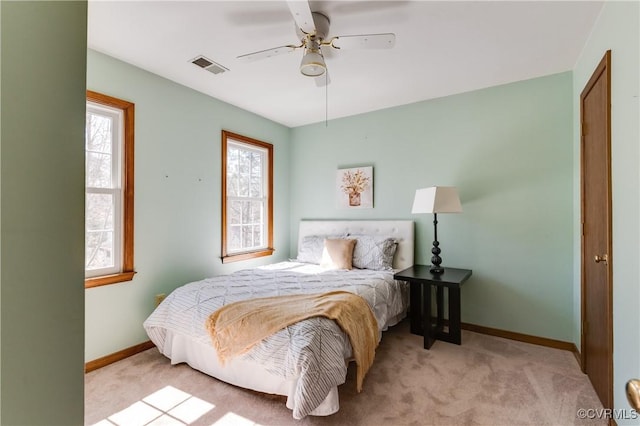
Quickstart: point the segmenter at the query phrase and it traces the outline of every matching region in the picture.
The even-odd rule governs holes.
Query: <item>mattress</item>
[[[408,302],[406,283],[393,280],[394,271],[354,270],[324,270],[318,265],[295,262],[283,262],[256,268],[238,271],[229,275],[219,276],[187,284],[177,289],[168,296],[144,323],[145,330],[158,349],[174,363],[186,362],[192,367],[228,383],[263,392],[287,396],[287,406],[292,409],[294,418],[302,418],[308,415],[330,415],[339,409],[337,386],[345,382],[348,359],[352,356],[348,337],[332,320],[316,317],[292,325],[264,340],[247,353],[221,365],[216,354],[204,325],[209,315],[224,304],[253,298],[305,293],[310,294],[338,290],[348,291],[359,295],[367,301],[377,321],[380,337],[383,330],[395,324],[405,316]],[[366,378],[363,389],[366,393]]]

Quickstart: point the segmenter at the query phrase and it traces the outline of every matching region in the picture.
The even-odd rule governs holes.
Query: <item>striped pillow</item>
[[[353,255],[353,267],[361,269],[382,270],[391,270],[393,267],[393,261],[397,247],[397,239],[382,236],[362,235],[351,235],[350,233],[349,238],[353,238],[357,240]]]

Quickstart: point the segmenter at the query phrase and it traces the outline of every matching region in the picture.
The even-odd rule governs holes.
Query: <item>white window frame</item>
[[[124,145],[124,112],[120,109],[99,104],[91,101],[87,101],[87,114],[94,114],[111,118],[112,128],[111,159],[111,186],[107,188],[101,187],[91,187],[85,184],[86,194],[107,194],[113,196],[113,210],[114,214],[113,221],[113,266],[109,267],[89,269],[85,266],[85,277],[90,278],[107,275],[116,274],[122,270],[123,211],[122,205],[123,193],[122,181],[123,169],[122,153]],[[86,128],[86,137],[89,138],[90,129]],[[86,234],[93,231],[85,228]]]
[[[231,139],[227,143],[227,152],[231,149],[236,149],[242,151],[255,152],[262,156],[263,164],[261,168],[260,179],[261,185],[260,196],[256,197],[248,196],[231,196],[227,195],[227,231],[235,227],[240,227],[240,242],[244,241],[243,234],[244,227],[249,226],[260,226],[260,245],[248,247],[244,246],[234,248],[227,245],[227,252],[230,254],[235,254],[243,252],[259,250],[267,248],[266,240],[267,222],[268,217],[267,206],[267,181],[265,178],[265,167],[268,163],[269,159],[267,148],[257,147]],[[232,224],[230,210],[233,201],[248,202],[258,202],[261,206],[261,216],[258,223],[242,220],[240,224]],[[227,159],[227,171],[230,164]]]

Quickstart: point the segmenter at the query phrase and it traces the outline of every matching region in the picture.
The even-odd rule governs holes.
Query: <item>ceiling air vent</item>
[[[191,62],[196,65],[214,74],[220,74],[225,72],[229,70],[229,69],[201,55],[192,60]]]

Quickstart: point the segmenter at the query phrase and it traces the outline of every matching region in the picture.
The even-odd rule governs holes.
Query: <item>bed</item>
[[[223,305],[249,299],[296,294],[314,294],[335,290],[346,291],[357,294],[367,301],[377,321],[379,341],[383,330],[396,324],[406,316],[408,301],[408,291],[406,283],[393,280],[393,272],[413,265],[414,241],[414,225],[412,221],[306,221],[300,221],[298,237],[298,256],[292,260],[240,271],[187,284],[173,291],[156,309],[144,323],[145,330],[160,352],[170,359],[172,364],[186,363],[195,369],[228,383],[261,392],[286,396],[288,408],[292,409],[294,418],[299,419],[308,415],[327,416],[339,410],[338,386],[346,381],[347,366],[353,355],[349,338],[334,321],[321,317],[309,318],[287,327],[262,341],[245,354],[221,362],[211,342],[211,337],[205,327],[205,323],[211,314]],[[322,265],[317,264],[318,244],[326,238],[356,238],[360,243],[360,252],[354,251],[353,270],[328,270]],[[381,269],[376,248],[382,247],[382,242],[394,241],[393,253]],[[375,246],[367,247],[373,241]]]

